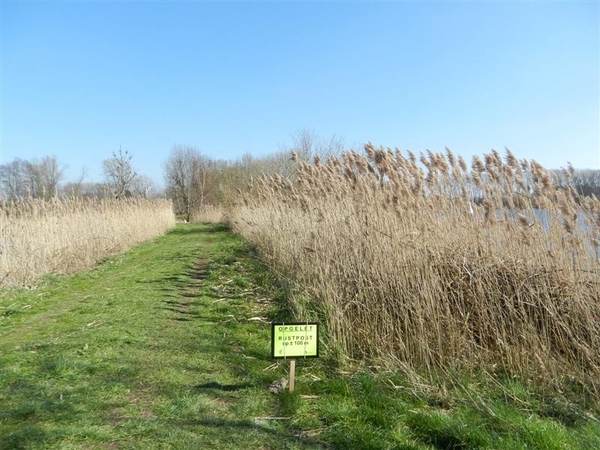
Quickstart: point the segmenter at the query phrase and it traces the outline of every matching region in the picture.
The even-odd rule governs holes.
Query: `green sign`
[[[272,323],[272,332],[271,353],[273,358],[298,358],[319,357],[318,323],[314,322],[309,323],[305,322],[303,323]]]

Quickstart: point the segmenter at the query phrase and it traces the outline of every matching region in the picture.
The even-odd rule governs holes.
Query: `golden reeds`
[[[555,186],[552,176],[538,162],[520,161],[507,149],[505,162],[497,151],[473,159],[471,166],[447,149],[445,155],[429,152],[416,156],[369,145],[365,145],[365,155],[347,151],[341,158],[315,164],[299,162],[297,178],[293,182],[264,178],[245,194],[230,216],[235,229],[258,245],[266,259],[305,290],[317,303],[340,350],[352,358],[377,358],[404,363],[423,369],[458,365],[469,368],[501,368],[506,372],[559,385],[576,381],[591,392],[600,393],[600,267],[598,243],[600,235],[600,201],[580,198],[572,189]]]
[[[165,200],[130,199],[126,200],[100,199],[57,199],[47,201],[33,199],[8,203],[0,203],[0,286],[21,285],[32,285],[41,275],[72,273],[89,267],[105,257],[121,252],[140,242],[163,234],[175,224],[171,201]]]

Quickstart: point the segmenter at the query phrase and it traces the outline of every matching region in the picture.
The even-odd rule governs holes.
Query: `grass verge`
[[[600,448],[600,428],[597,408],[577,401],[575,397],[543,393],[510,378],[483,376],[479,379],[454,374],[444,383],[426,383],[414,374],[364,367],[344,373],[331,357],[298,362],[297,392],[274,395],[266,389],[271,382],[286,375],[287,365],[269,360],[269,320],[283,315],[278,303],[287,293],[274,287],[270,274],[259,264],[246,244],[220,225],[180,225],[166,236],[105,261],[92,271],[73,276],[48,278],[36,290],[7,290],[0,292],[0,449],[37,448],[137,448],[278,449],[331,448],[378,449],[523,448]]]

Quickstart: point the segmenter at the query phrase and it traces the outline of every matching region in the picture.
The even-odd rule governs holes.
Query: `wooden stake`
[[[292,359],[293,360],[290,360],[289,381],[289,392],[294,392],[295,384],[295,365],[296,361]]]

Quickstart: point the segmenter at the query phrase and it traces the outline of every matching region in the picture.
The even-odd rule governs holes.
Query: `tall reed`
[[[8,203],[0,203],[0,286],[20,285],[25,286],[33,284],[41,275],[72,273],[89,267],[105,257],[121,252],[140,242],[163,234],[176,223],[170,200],[129,199],[125,200],[75,198],[46,201],[33,199]]]
[[[550,172],[534,161],[518,160],[508,149],[504,158],[495,151],[473,159],[471,165],[448,150],[443,154],[429,152],[419,155],[366,145],[364,155],[351,151],[323,162],[317,157],[312,165],[299,160],[296,179],[288,180],[276,175],[259,179],[243,196],[230,217],[235,229],[258,245],[267,260],[302,287],[319,304],[330,331],[341,351],[352,358],[399,361],[415,368],[434,371],[451,366],[475,369],[497,370],[562,386],[574,382],[597,394],[600,389],[600,200],[580,197],[568,183],[559,188]]]

